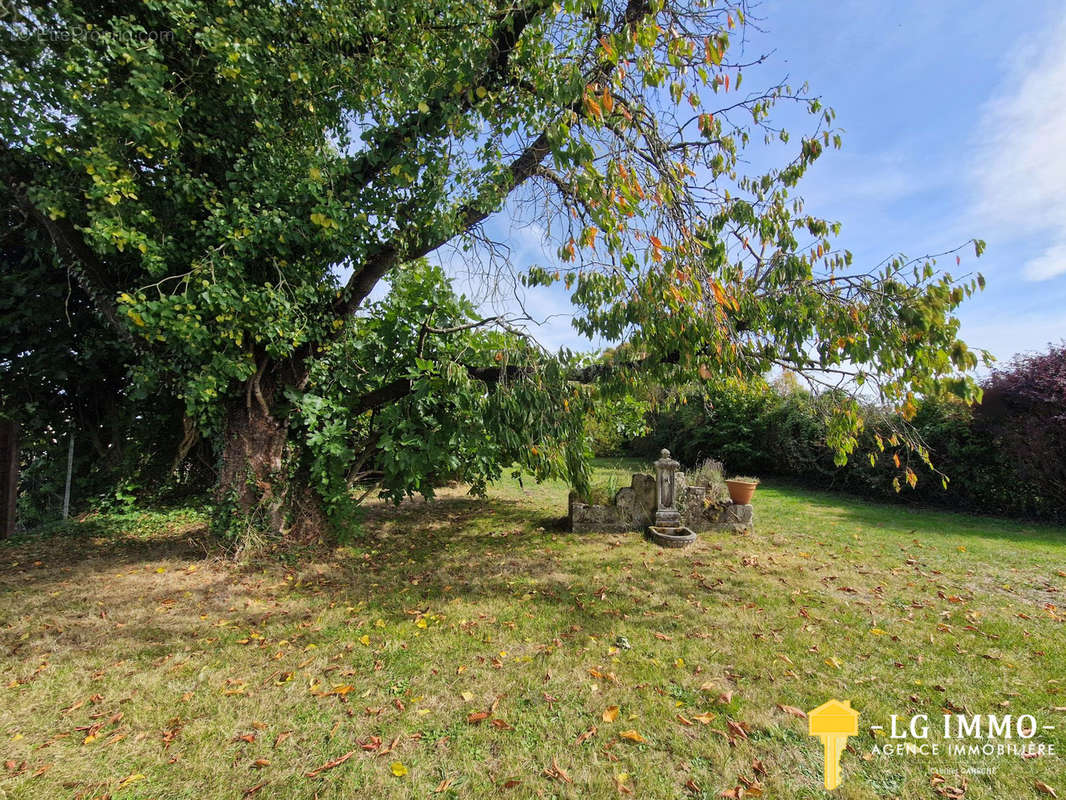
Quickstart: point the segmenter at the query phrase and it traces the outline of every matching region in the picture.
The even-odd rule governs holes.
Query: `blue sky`
[[[761,32],[749,32],[745,55],[775,52],[760,74],[763,82],[786,75],[795,83],[805,81],[837,111],[837,126],[844,129],[844,150],[826,153],[799,186],[809,211],[844,223],[838,245],[853,250],[857,264],[875,263],[898,251],[913,257],[949,249],[975,236],[987,240],[988,250],[980,260],[965,256],[960,269],[949,258],[940,264],[954,274],[979,269],[989,281],[986,290],[965,303],[960,312],[962,336],[970,345],[987,349],[1002,361],[1019,352],[1045,349],[1048,343],[1066,339],[1066,9],[1061,0],[1034,0],[1019,8],[1000,3],[947,0],[884,3],[867,0],[769,0],[755,10]],[[527,308],[537,317],[556,315],[536,332],[545,344],[585,349],[591,346],[569,328],[565,293],[558,287],[526,296]],[[491,224],[493,234],[509,242],[518,263],[544,262],[541,228],[510,223],[505,213]]]

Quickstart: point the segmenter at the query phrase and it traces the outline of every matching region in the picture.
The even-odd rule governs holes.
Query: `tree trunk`
[[[303,374],[291,363],[277,365],[264,356],[255,375],[246,383],[244,397],[234,400],[227,410],[221,462],[216,491],[216,525],[222,533],[242,547],[265,537],[307,543],[324,538],[328,533],[328,525],[319,497],[298,474],[293,478],[288,460],[291,454],[288,444],[288,420],[273,413],[272,406],[282,384],[300,385]]]
[[[304,543],[321,539],[329,530],[317,495],[307,486],[289,476],[286,462],[288,433],[286,421],[270,414],[263,404],[252,402],[235,404],[228,413],[217,490],[217,523],[222,533],[242,547],[260,538],[277,538]]]
[[[265,533],[283,533],[286,527],[286,504],[288,488],[283,468],[286,442],[286,426],[259,404],[242,402],[233,406],[227,414],[223,449],[216,496],[219,512],[227,517],[220,521],[227,534],[238,537],[255,530]]]

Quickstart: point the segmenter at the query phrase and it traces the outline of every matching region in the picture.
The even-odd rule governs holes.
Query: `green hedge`
[[[684,402],[651,415],[649,433],[628,443],[629,454],[649,459],[665,446],[685,465],[695,465],[707,457],[722,460],[729,473],[784,477],[801,484],[894,501],[929,504],[982,513],[1005,514],[1066,521],[1066,510],[1052,488],[1032,479],[1031,465],[1023,464],[1009,444],[1022,429],[1030,436],[1055,436],[1054,426],[1042,425],[1042,433],[1033,433],[1034,426],[1021,412],[1006,420],[950,400],[928,398],[920,401],[912,424],[928,446],[934,467],[948,476],[946,489],[940,475],[926,467],[918,457],[889,446],[882,452],[876,443],[877,409],[868,408],[869,423],[857,449],[842,468],[834,465],[833,454],[826,445],[823,405],[830,400],[790,386],[773,387],[761,382],[753,385],[733,385],[687,396]],[[892,456],[898,455],[904,468],[910,466],[918,476],[917,486],[897,492],[892,480],[900,474]],[[1059,450],[1059,459],[1066,459],[1066,452]]]

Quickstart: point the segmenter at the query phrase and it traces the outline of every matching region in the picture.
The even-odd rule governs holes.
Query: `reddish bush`
[[[1018,356],[1005,369],[995,371],[984,384],[985,396],[978,413],[979,423],[1013,464],[1017,479],[1030,485],[1021,492],[1031,496],[1035,512],[1055,516],[1066,508],[1066,342],[1043,353]]]

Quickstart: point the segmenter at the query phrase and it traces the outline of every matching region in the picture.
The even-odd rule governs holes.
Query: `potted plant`
[[[729,492],[730,497],[733,503],[739,505],[749,505],[759,483],[758,478],[743,476],[736,476],[725,481]]]

